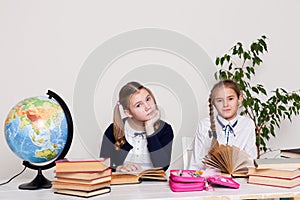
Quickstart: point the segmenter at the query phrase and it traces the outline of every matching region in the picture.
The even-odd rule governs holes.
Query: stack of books
[[[291,188],[295,187],[300,185],[300,158],[273,158],[271,159],[255,159],[254,161],[255,167],[248,169],[248,177],[249,175],[248,183],[254,184],[274,186],[278,187]]]
[[[84,197],[89,197],[111,192],[110,188],[112,173],[110,167],[110,160],[111,159],[107,158],[92,160],[71,160],[65,159],[56,161],[55,178],[57,179],[51,183],[55,193],[62,194]]]
[[[292,148],[288,149],[280,149],[280,156],[286,158],[300,158],[300,148]]]

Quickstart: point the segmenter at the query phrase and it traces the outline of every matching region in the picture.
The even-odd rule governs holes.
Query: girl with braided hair
[[[202,162],[204,157],[207,155],[212,143],[213,138],[217,140],[219,144],[223,144],[234,145],[248,153],[251,159],[255,159],[257,155],[255,128],[253,121],[248,116],[242,116],[238,114],[238,109],[242,102],[243,98],[241,90],[236,82],[226,79],[228,80],[223,80],[215,84],[211,91],[209,99],[209,117],[200,121],[196,130],[194,148],[189,167],[191,169],[205,168]],[[217,111],[217,116],[214,115],[214,107]]]
[[[167,123],[160,119],[160,112],[157,106],[153,93],[147,88],[137,82],[129,82],[121,88],[119,95],[119,99],[115,106],[113,121],[104,133],[101,148],[100,157],[110,157],[111,161],[111,167],[113,171],[120,171],[125,172],[134,171],[138,171],[149,168],[156,167],[162,167],[165,171],[169,167],[171,158],[172,145],[173,137],[174,137],[172,127]],[[126,117],[121,119],[120,107],[122,107]]]

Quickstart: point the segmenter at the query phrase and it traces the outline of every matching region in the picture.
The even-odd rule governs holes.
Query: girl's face
[[[218,87],[220,88],[216,88],[214,92],[214,96],[213,103],[217,111],[220,116],[227,120],[231,120],[235,118],[237,114],[238,108],[241,103],[243,99],[242,95],[241,94],[239,98],[236,93],[233,89],[224,87]]]
[[[147,90],[143,88],[138,91],[131,96],[129,102],[129,110],[124,110],[125,114],[132,119],[137,121],[144,122],[150,119],[150,113],[154,111],[156,109],[156,105],[154,100],[153,98]]]

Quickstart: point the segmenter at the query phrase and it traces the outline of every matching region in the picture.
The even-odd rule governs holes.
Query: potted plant
[[[271,136],[275,137],[275,129],[280,127],[281,121],[287,119],[291,122],[293,116],[299,115],[300,105],[300,101],[299,90],[295,91],[289,92],[282,88],[277,88],[273,90],[268,94],[267,89],[261,84],[252,84],[251,79],[256,73],[256,68],[261,65],[262,61],[261,56],[268,51],[267,50],[266,36],[262,36],[250,45],[249,49],[245,49],[242,43],[239,42],[230,49],[228,53],[216,58],[215,64],[221,68],[215,73],[215,79],[218,80],[231,79],[237,82],[244,93],[243,108],[242,106],[241,115],[248,115],[253,121],[255,125],[256,139],[256,144],[258,152],[258,159],[260,156],[262,151],[266,152],[268,149],[266,142],[270,139]]]

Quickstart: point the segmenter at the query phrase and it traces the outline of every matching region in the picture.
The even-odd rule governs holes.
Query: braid
[[[210,95],[208,102],[209,100],[209,108],[210,124],[210,135],[211,133],[213,137],[216,138],[217,138],[216,129],[215,122],[214,113],[212,101],[212,97],[211,96],[213,95]],[[210,136],[211,138],[211,135]]]

